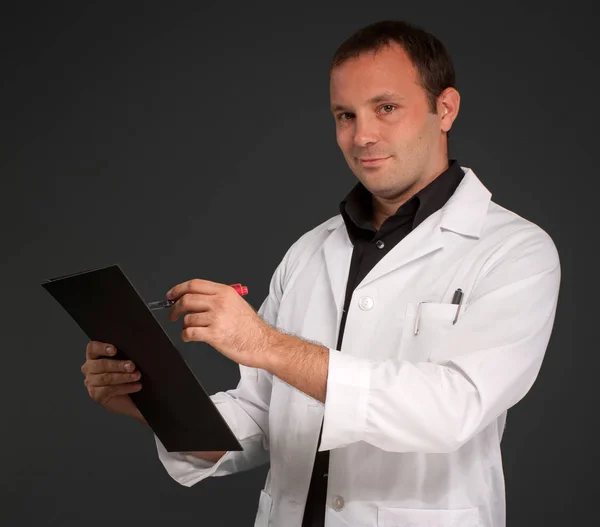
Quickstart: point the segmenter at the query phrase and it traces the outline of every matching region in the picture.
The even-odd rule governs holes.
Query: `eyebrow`
[[[399,101],[406,99],[399,95],[392,92],[386,91],[371,98],[366,102],[371,104],[381,102],[386,100]],[[346,109],[347,108],[340,104],[333,104],[330,111],[335,112]]]

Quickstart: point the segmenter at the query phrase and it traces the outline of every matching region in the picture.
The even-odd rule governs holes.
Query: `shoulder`
[[[495,247],[494,255],[489,264],[522,259],[527,259],[531,262],[535,262],[536,267],[540,266],[549,269],[560,267],[558,250],[550,234],[537,224],[496,203],[491,201],[488,209],[481,240],[490,239]]]
[[[332,232],[338,228],[343,224],[343,220],[340,214],[334,216],[319,224],[303,234],[291,245],[290,250],[295,253],[309,250],[314,247],[315,249],[321,246]]]
[[[282,285],[284,289],[289,282],[291,277],[299,271],[313,256],[323,245],[332,232],[343,226],[343,219],[339,213],[322,222],[301,235],[290,246],[282,260],[280,266],[282,274]]]

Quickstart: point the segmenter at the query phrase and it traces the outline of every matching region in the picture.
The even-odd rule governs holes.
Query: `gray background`
[[[595,261],[597,169],[591,158],[597,143],[597,31],[590,2],[543,4],[438,2],[345,2],[326,6],[322,3],[270,6],[210,2],[156,6],[122,3],[118,8],[104,3],[28,5],[1,16],[2,84],[1,188],[2,354],[2,452],[0,524],[9,526],[252,525],[267,467],[186,488],[171,480],[158,460],[149,429],[127,418],[111,415],[88,398],[81,372],[87,337],[39,284],[47,278],[118,262],[147,301],[158,299],[173,285],[195,277],[250,286],[247,300],[257,309],[265,296],[271,274],[290,244],[303,233],[336,213],[339,202],[355,181],[335,143],[333,119],[329,113],[327,66],[336,47],[357,28],[384,18],[404,18],[433,32],[445,43],[454,59],[462,105],[451,136],[450,156],[473,169],[492,192],[495,201],[540,225],[553,237],[561,257],[563,277],[555,328],[540,376],[527,397],[510,411],[503,445],[509,526],[582,525],[597,494],[598,447],[592,428],[597,422],[598,351],[595,338],[598,286]],[[239,377],[237,366],[206,345],[180,341],[181,321],[169,323],[164,316],[164,327],[210,393],[235,386]]]

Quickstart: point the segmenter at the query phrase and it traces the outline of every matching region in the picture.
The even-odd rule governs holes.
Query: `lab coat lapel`
[[[365,277],[357,287],[361,287],[389,273],[438,251],[444,247],[444,231],[451,231],[465,236],[478,237],[481,231],[490,200],[491,194],[474,174],[470,168],[462,167],[465,175],[458,188],[442,209],[430,216],[393,248]],[[337,311],[337,319],[339,323],[341,317],[353,247],[342,218],[338,216],[337,221],[327,228],[332,231],[323,246],[328,276]]]
[[[390,251],[371,271],[363,280],[360,285],[366,284],[400,267],[439,249],[443,246],[442,236],[439,226],[439,216],[429,218]],[[348,236],[345,224],[342,219],[334,229],[323,245],[324,256],[332,294],[335,302],[338,322],[341,318],[353,248],[352,244]]]
[[[337,311],[337,321],[340,321],[344,301],[349,269],[353,250],[353,246],[348,236],[345,224],[341,219],[336,228],[334,225],[333,230],[323,245],[324,256],[329,280]]]
[[[461,167],[465,174],[463,179],[454,193],[443,207],[429,217],[395,246],[365,277],[359,285],[361,287],[393,271],[425,257],[443,248],[449,238],[445,238],[445,231],[450,231],[464,236],[475,237],[480,235],[491,197],[491,193],[479,180],[470,168]]]
[[[443,247],[443,238],[439,224],[440,218],[439,213],[431,216],[411,232],[385,255],[365,277],[359,285],[361,287],[381,277],[386,274],[434,252]]]

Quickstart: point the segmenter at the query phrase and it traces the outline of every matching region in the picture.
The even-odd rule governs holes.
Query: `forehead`
[[[375,52],[362,52],[358,57],[349,59],[332,70],[330,78],[330,96],[332,104],[357,103],[366,101],[372,96],[385,91],[397,93],[407,98],[422,89],[418,83],[418,76],[415,68],[407,54],[401,46],[393,43]]]

